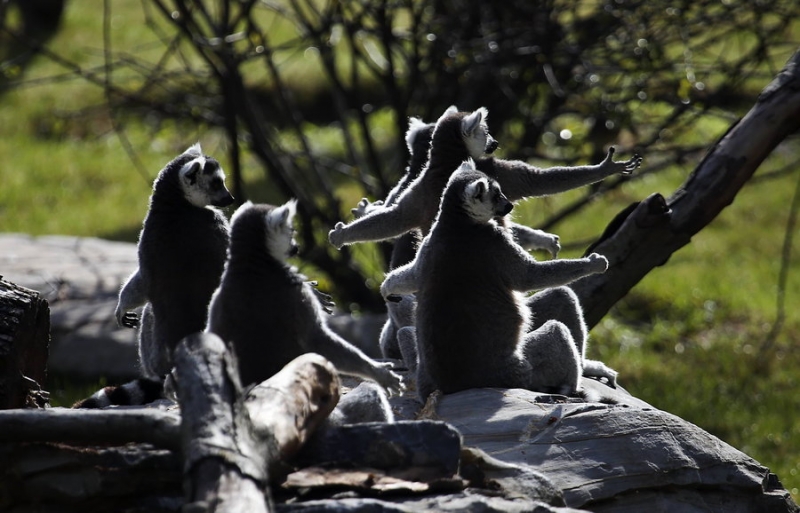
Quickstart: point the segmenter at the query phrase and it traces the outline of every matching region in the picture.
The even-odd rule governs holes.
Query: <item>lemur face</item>
[[[496,181],[485,178],[481,178],[470,183],[465,187],[464,198],[465,207],[470,216],[477,221],[482,222],[486,222],[495,217],[501,217],[507,215],[513,209],[513,205],[502,192],[499,185]]]
[[[475,159],[480,158],[486,154],[492,154],[500,144],[490,135],[486,122],[488,115],[488,111],[484,108],[480,108],[466,116],[462,121],[462,134],[466,146],[470,156]]]
[[[266,247],[271,256],[280,262],[285,262],[288,258],[296,255],[298,251],[298,247],[294,239],[295,231],[292,224],[294,216],[296,212],[296,200],[292,199],[283,205],[272,210],[265,215],[266,231]]]
[[[192,153],[196,157],[184,165],[179,174],[181,183],[186,199],[193,205],[201,208],[208,206],[224,207],[233,203],[234,199],[224,184],[225,174],[220,165],[214,158]],[[194,145],[187,153],[195,149]]]

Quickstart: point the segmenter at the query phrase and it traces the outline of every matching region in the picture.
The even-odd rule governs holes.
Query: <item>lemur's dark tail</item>
[[[122,385],[105,387],[88,398],[78,401],[71,407],[88,409],[101,408],[112,405],[140,405],[149,403],[164,397],[163,381],[143,378],[139,378]]]

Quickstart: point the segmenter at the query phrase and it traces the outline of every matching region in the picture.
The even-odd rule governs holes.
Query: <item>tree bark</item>
[[[175,367],[173,374],[177,382],[178,398],[182,414],[181,432],[184,463],[184,488],[187,511],[229,512],[246,511],[257,513],[274,510],[267,485],[266,462],[275,456],[274,441],[268,439],[265,445],[256,435],[245,408],[235,359],[227,350],[221,339],[210,333],[197,333],[184,338],[179,344],[174,354]]]
[[[683,185],[666,201],[659,195],[652,195],[628,211],[621,212],[591,249],[607,257],[610,265],[606,273],[587,277],[574,283],[573,288],[581,300],[588,326],[592,327],[607,313],[609,309],[654,268],[664,264],[672,254],[690,242],[691,237],[711,222],[724,208],[732,203],[736,195],[774,148],[782,141],[800,128],[800,51],[796,51],[785,67],[762,92],[753,108],[717,142]]]
[[[276,445],[274,451],[275,461],[287,461],[292,458],[319,426],[329,415],[339,401],[340,379],[334,366],[322,356],[314,353],[307,353],[297,358],[285,366],[281,371],[248,392],[244,403],[258,436],[272,438]]]
[[[35,291],[18,286],[3,280],[0,275],[0,410],[5,409],[29,407],[42,407],[47,403],[49,395],[41,389],[40,384],[45,383],[50,336],[49,303]]]
[[[168,449],[178,449],[180,417],[174,413],[153,409],[78,410],[54,408],[43,410],[26,410],[0,411],[0,439],[4,442],[55,442],[67,444],[71,443],[90,445],[121,445],[129,443],[149,443],[157,447]]]

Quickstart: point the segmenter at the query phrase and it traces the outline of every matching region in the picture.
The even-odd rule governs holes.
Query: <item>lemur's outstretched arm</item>
[[[526,255],[525,263],[514,273],[516,277],[512,284],[515,290],[522,291],[529,291],[565,285],[585,276],[605,272],[608,267],[608,259],[598,254],[594,253],[585,258],[554,260],[539,262]]]
[[[411,191],[407,191],[396,204],[385,207],[376,208],[366,215],[346,225],[340,221],[328,235],[329,241],[339,249],[344,245],[358,242],[379,241],[397,237],[423,225],[425,211],[417,206],[419,195]]]
[[[497,180],[508,199],[512,201],[534,196],[544,196],[569,190],[594,183],[616,174],[629,175],[642,164],[642,156],[636,155],[625,161],[613,161],[615,149],[611,146],[606,157],[601,163],[594,165],[567,167],[560,166],[542,169],[517,160],[505,160],[490,158],[481,159],[476,162],[477,168]]]

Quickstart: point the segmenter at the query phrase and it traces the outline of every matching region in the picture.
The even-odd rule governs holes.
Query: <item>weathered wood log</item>
[[[245,511],[257,513],[274,510],[267,487],[267,461],[274,458],[276,449],[274,440],[257,438],[245,406],[235,358],[216,335],[208,333],[197,333],[187,337],[179,343],[174,354],[175,367],[173,374],[177,382],[178,398],[182,413],[181,431],[184,462],[184,487],[186,503],[185,511],[234,512]]]
[[[152,408],[142,409],[79,410],[56,408],[42,410],[29,409],[0,411],[0,442],[46,442],[73,443],[91,445],[120,445],[130,443],[148,443],[160,448],[179,449],[180,417],[175,413]]]
[[[607,230],[603,239],[595,245],[594,251],[603,255],[609,260],[609,268],[605,273],[587,277],[571,284],[582,303],[587,324],[593,327],[613,305],[654,268],[665,263],[673,253],[690,242],[691,237],[707,225],[726,207],[731,204],[740,190],[776,146],[788,136],[800,130],[800,50],[792,57],[781,72],[762,92],[753,108],[715,144],[682,186],[666,201],[659,195],[654,195],[642,202],[620,224],[620,219],[615,219],[616,229]]]
[[[246,396],[245,405],[257,434],[262,438],[273,439],[275,443],[273,465],[280,461],[288,461],[303,445],[319,426],[329,415],[339,401],[340,379],[334,366],[323,357],[314,353],[307,353],[290,362],[278,373],[250,390]]]
[[[157,513],[178,512],[183,504],[180,460],[174,451],[156,448],[148,444],[131,444],[115,447],[89,446],[73,446],[57,443],[0,443],[0,511],[7,513],[48,512],[71,513],[84,513],[88,511],[141,512]]]
[[[49,333],[50,327],[48,302],[35,291],[14,285],[0,278],[0,409],[31,407],[43,407],[48,401],[49,395],[39,386],[45,382],[50,338]]]

